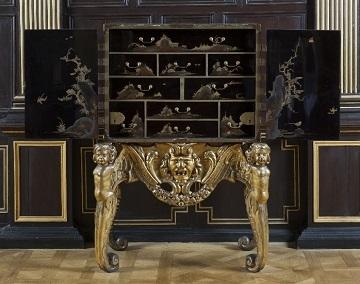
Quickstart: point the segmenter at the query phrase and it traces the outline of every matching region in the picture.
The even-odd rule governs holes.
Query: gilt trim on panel
[[[2,198],[3,200],[1,204],[2,204],[2,207],[0,207],[0,214],[7,214],[8,212],[8,145],[0,145],[0,152],[1,150],[3,156],[2,160],[3,174],[3,178],[2,185],[3,183],[2,189],[3,187]]]
[[[13,141],[14,167],[14,221],[17,222],[67,222],[67,167],[66,160],[66,141]],[[60,147],[61,158],[61,162],[60,166],[61,170],[61,216],[21,216],[20,191],[20,147]]]
[[[320,194],[319,189],[320,191],[320,179],[319,174],[320,166],[319,153],[321,147],[336,147],[355,146],[360,147],[360,141],[313,141],[313,223],[329,223],[350,222],[348,223],[355,222],[360,222],[360,216],[320,216],[320,210],[319,212],[320,204],[320,197],[319,199]]]

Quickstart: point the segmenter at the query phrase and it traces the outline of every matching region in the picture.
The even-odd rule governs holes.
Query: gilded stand
[[[245,194],[246,208],[254,237],[253,241],[240,239],[239,244],[243,249],[250,249],[256,245],[258,254],[249,254],[246,259],[246,268],[252,272],[258,272],[265,266],[268,252],[268,216],[267,211],[268,187],[270,172],[266,165],[270,162],[270,149],[268,145],[263,143],[254,143],[244,152],[240,144],[217,147],[202,143],[180,143],[170,144],[162,143],[147,147],[125,144],[118,144],[119,150],[112,143],[95,144],[93,158],[97,165],[94,171],[95,195],[97,202],[95,218],[95,242],[96,260],[101,269],[111,273],[119,269],[118,255],[107,252],[110,231],[118,203],[121,198],[120,184],[124,182],[128,183],[139,180],[146,184],[148,188],[157,199],[174,206],[186,206],[193,205],[202,201],[210,195],[220,181],[225,179],[233,182],[240,181],[246,185]],[[171,190],[166,190],[161,187],[161,183],[167,183],[171,186]],[[200,187],[192,187],[196,182]]]

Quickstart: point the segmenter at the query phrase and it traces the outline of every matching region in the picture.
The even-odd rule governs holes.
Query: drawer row
[[[158,55],[152,54],[109,54],[109,72],[110,76],[207,76],[255,76],[256,54],[231,54],[162,54]]]
[[[185,78],[183,79],[177,78],[111,78],[109,84],[109,96],[110,100],[178,100],[182,99],[191,100],[248,100],[255,99],[255,78]]]
[[[216,103],[208,102],[204,103],[196,102],[182,102],[111,102],[109,106],[109,133],[112,138],[142,138],[146,137],[153,138],[175,138],[179,137],[200,138],[253,138],[255,133],[255,102],[224,102]]]
[[[240,52],[246,52],[255,51],[256,47],[256,29],[199,29],[195,32],[185,29],[134,29],[130,30],[126,29],[114,29],[109,31],[109,51],[112,52]]]

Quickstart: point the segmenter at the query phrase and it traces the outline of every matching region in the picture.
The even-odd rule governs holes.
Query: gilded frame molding
[[[0,145],[0,151],[2,152],[3,156],[2,160],[3,166],[3,189],[2,198],[3,200],[2,207],[0,207],[0,214],[7,214],[8,212],[8,188],[9,190],[8,183],[8,145]]]
[[[17,222],[67,222],[67,179],[66,156],[66,141],[13,141],[14,167],[14,221]],[[60,147],[60,153],[61,184],[61,215],[57,216],[25,216],[21,215],[20,192],[20,151],[21,147]]]
[[[360,141],[313,141],[313,223],[337,223],[341,222],[350,223],[360,223],[360,216],[321,216],[319,211],[320,205],[320,197],[319,199],[320,191],[320,179],[319,172],[320,164],[319,157],[320,147],[338,147],[351,146],[360,147]]]

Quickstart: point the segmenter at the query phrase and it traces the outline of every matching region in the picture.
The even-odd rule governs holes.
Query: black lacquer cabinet
[[[260,26],[253,24],[233,24],[229,25],[106,25],[104,29],[105,37],[104,47],[99,53],[96,32],[84,30],[26,31],[25,36],[26,100],[26,136],[33,138],[67,137],[80,138],[98,137],[97,128],[105,130],[104,134],[108,140],[124,142],[165,142],[184,138],[191,141],[230,142],[253,140],[260,137],[259,129],[266,130],[267,138],[272,139],[279,137],[291,138],[298,137],[322,139],[337,138],[339,130],[340,33],[335,31],[316,31],[272,30],[267,33],[266,74],[259,74],[260,61],[258,43]],[[266,92],[259,94],[259,81],[266,75]],[[98,112],[99,101],[105,111]]]

